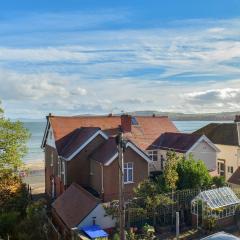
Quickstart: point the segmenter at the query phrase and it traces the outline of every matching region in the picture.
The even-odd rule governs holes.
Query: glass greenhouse
[[[236,215],[235,214],[236,209],[240,204],[240,200],[232,190],[231,188],[227,187],[224,187],[220,188],[208,190],[201,192],[192,200],[191,205],[191,210],[192,214],[196,216],[197,220],[197,227],[199,224],[199,215],[201,218],[201,220],[209,217],[213,217],[216,219],[220,219],[232,216]]]

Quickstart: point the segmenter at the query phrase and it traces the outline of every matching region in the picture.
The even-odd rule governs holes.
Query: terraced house
[[[226,180],[230,180],[231,176],[237,171],[240,166],[240,116],[236,116],[235,121],[231,123],[211,123],[200,129],[195,132],[195,134],[201,134],[199,135],[205,134],[217,147],[220,150],[217,156],[217,170],[219,175],[224,176]],[[239,180],[240,174],[236,174],[239,176],[234,178],[234,184],[236,179],[239,185],[240,184]]]

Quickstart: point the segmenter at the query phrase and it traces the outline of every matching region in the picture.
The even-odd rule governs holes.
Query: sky
[[[199,1],[187,0],[118,0],[84,0],[9,0],[0,2],[0,98],[7,117],[12,118],[42,118],[50,112],[57,115],[102,114],[142,110],[150,110],[191,113],[234,111],[240,111],[240,0],[203,0]]]

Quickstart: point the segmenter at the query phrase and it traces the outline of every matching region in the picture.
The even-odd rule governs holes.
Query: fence
[[[192,199],[198,195],[202,191],[211,189],[213,188],[206,188],[202,189],[198,188],[199,189],[190,189],[172,192],[173,193],[162,194],[172,200],[170,204],[166,205],[161,205],[155,209],[152,209],[152,211],[146,212],[146,210],[144,214],[139,214],[136,210],[132,205],[131,202],[126,206],[126,223],[127,227],[136,227],[140,228],[146,223],[151,225],[163,227],[164,226],[170,226],[175,224],[176,220],[175,216],[177,211],[179,212],[180,220],[181,225],[191,225],[191,203]],[[234,187],[230,186],[236,195],[240,198],[240,187]],[[138,199],[138,201],[142,201]]]

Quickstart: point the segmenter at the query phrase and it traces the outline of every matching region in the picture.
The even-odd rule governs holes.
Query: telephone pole
[[[124,150],[124,145],[123,134],[121,131],[117,137],[118,151],[119,155],[118,159],[119,171],[119,222],[120,234],[120,238],[121,240],[125,240],[125,211],[124,192],[124,158],[123,154]]]

